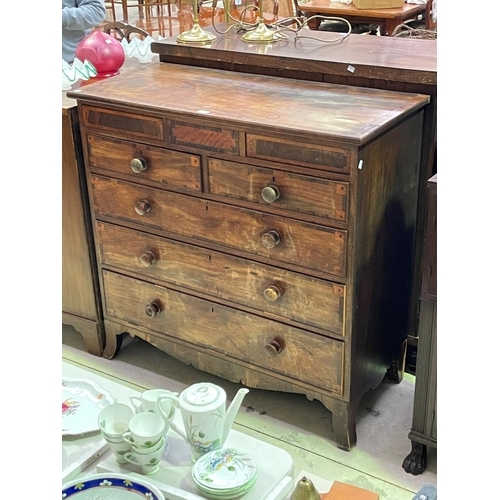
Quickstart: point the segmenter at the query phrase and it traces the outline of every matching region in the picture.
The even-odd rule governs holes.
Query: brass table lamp
[[[182,33],[177,36],[177,42],[184,43],[205,44],[213,42],[217,37],[213,34],[203,30],[199,24],[198,0],[194,0],[193,3],[194,18],[193,19],[193,25],[191,29]]]

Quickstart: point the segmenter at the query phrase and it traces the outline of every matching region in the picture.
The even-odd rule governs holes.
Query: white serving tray
[[[73,479],[90,465],[100,458],[109,448],[108,444],[99,432],[99,434],[89,435],[75,439],[65,438],[62,442],[62,482],[64,483]]]
[[[207,498],[196,487],[191,476],[192,465],[188,446],[178,435],[171,431],[168,436],[169,442],[169,452],[161,461],[159,471],[154,474],[143,476],[140,472],[139,467],[133,464],[118,464],[112,454],[97,463],[97,472],[110,472],[142,476],[160,489],[164,494],[167,500],[203,500]],[[241,433],[232,429],[224,446],[242,449],[251,454],[257,463],[258,471],[258,476],[255,484],[248,493],[241,497],[241,500],[282,500],[289,494],[293,487],[293,461],[290,455],[284,450]]]

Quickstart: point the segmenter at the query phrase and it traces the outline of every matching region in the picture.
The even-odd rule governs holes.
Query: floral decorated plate
[[[245,486],[255,480],[257,473],[257,466],[252,456],[245,452],[231,448],[226,448],[207,453],[197,460],[192,469],[192,476],[195,483],[205,491],[217,492],[222,494],[245,490]]]
[[[92,475],[81,479],[76,479],[62,486],[62,500],[101,500],[105,498],[111,500],[165,500],[164,495],[156,487],[141,479],[131,479],[124,474],[105,473]]]
[[[102,409],[113,402],[112,396],[92,381],[63,377],[62,382],[62,435],[80,435],[85,433],[99,430],[98,421],[98,416]]]

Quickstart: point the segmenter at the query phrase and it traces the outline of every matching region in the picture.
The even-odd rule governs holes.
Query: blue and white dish
[[[122,474],[103,473],[93,475],[80,479],[75,479],[70,482],[62,486],[62,500],[99,500],[105,498],[116,500],[165,500],[164,496],[158,488],[141,479],[131,478]]]

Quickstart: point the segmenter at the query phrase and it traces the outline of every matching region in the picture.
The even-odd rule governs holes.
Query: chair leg
[[[127,0],[122,0],[122,13],[123,21],[126,23],[128,23],[128,7]]]

